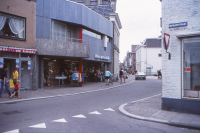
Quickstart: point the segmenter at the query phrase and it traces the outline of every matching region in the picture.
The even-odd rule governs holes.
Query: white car
[[[135,80],[142,79],[146,80],[146,74],[143,72],[137,72],[139,73],[135,74]]]

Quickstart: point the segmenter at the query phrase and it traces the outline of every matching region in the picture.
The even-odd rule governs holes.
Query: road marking
[[[80,114],[80,115],[73,116],[71,117],[80,118],[86,118],[84,115]]]
[[[16,130],[6,131],[8,132],[2,132],[5,133],[19,133],[19,129],[14,129]]]
[[[97,111],[93,111],[95,112],[91,112],[88,114],[94,114],[98,115],[102,114]]]
[[[63,117],[62,119],[54,120],[52,121],[55,122],[62,122],[67,123],[67,122]]]
[[[34,126],[30,126],[28,127],[37,128],[46,128],[46,127],[45,123],[40,123],[42,124],[32,125]]]
[[[110,111],[116,111],[111,108],[108,108],[103,110]]]

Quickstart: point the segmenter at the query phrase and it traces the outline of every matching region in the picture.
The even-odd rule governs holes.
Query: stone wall
[[[88,44],[73,42],[69,42],[59,41],[47,39],[37,39],[36,42],[36,46],[38,54],[39,55],[43,55],[60,56],[74,57],[89,58],[90,56],[90,45]]]

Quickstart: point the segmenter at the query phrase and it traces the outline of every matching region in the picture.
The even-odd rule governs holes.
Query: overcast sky
[[[158,0],[117,0],[117,7],[116,11],[119,15],[121,21],[122,27],[120,31],[120,62],[123,62],[124,57],[126,56],[126,52],[129,50],[130,53],[131,49],[131,45],[134,45],[139,44],[147,38],[156,38],[161,35],[160,21],[161,13],[161,2]]]

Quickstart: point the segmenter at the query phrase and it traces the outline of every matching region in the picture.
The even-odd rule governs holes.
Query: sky
[[[161,13],[161,2],[158,0],[117,0],[116,14],[117,12],[118,14],[122,25],[122,29],[120,31],[120,53],[119,57],[121,63],[122,62],[126,55],[127,51],[131,52],[131,45],[136,45],[140,44],[147,38],[159,38],[157,37],[161,35],[160,21]]]

